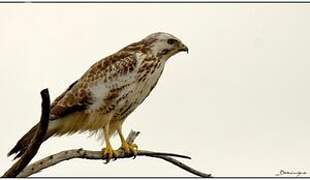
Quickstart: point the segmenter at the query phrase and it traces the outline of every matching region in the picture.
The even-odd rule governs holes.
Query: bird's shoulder
[[[138,61],[138,60],[135,53],[132,53],[124,51],[119,52],[111,55],[107,57],[102,59],[93,65],[91,67],[82,77],[81,80],[89,81],[90,82],[99,80],[103,80],[106,82],[118,76],[122,76],[127,74],[131,72],[136,68]]]

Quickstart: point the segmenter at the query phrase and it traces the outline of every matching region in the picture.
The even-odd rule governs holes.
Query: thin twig
[[[68,150],[60,152],[42,159],[35,162],[31,164],[22,171],[17,177],[27,177],[40,171],[47,168],[57,164],[63,161],[76,158],[91,159],[96,159],[103,160],[106,158],[102,157],[102,151],[91,151],[80,149],[73,150]],[[137,152],[137,156],[146,156],[163,159],[193,174],[197,175],[201,177],[211,177],[211,174],[202,173],[188,166],[171,157],[178,157],[183,158],[190,159],[190,157],[182,155],[171,153],[154,152],[150,151],[140,150]],[[139,132],[131,131],[128,137],[127,136],[127,140],[131,145],[137,136],[138,136]],[[118,158],[130,158],[134,156],[132,155],[126,154],[122,149],[119,149],[117,153],[118,153]]]
[[[159,158],[160,158],[169,162],[191,173],[201,177],[212,177],[211,174],[207,174],[194,169],[187,165],[175,159],[168,156],[163,155],[159,155],[153,154],[155,155],[146,155],[149,156]]]
[[[45,89],[41,91],[42,104],[41,103],[42,108],[41,117],[39,124],[39,127],[36,133],[30,143],[26,151],[25,152],[17,162],[8,170],[5,173],[2,177],[16,177],[28,164],[36,154],[38,150],[44,139],[48,127],[50,108],[50,99],[48,89]]]

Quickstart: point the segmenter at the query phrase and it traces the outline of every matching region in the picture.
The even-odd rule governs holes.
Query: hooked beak
[[[183,51],[187,52],[188,55],[189,50],[187,46],[183,44],[181,44],[181,47],[179,51]]]

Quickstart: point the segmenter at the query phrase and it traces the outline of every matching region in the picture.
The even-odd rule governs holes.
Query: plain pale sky
[[[146,101],[126,120],[123,131],[127,134],[132,129],[142,131],[136,142],[141,149],[171,152],[189,155],[193,159],[183,161],[196,169],[218,176],[273,176],[281,170],[310,172],[310,130],[310,103],[310,55],[309,51],[310,43],[310,4],[239,4],[219,4],[0,4],[0,45],[1,123],[0,173],[4,171],[12,165],[11,158],[6,157],[7,153],[22,135],[28,131],[40,118],[40,89],[49,88],[53,100],[98,60],[133,42],[137,41],[154,32],[163,31],[175,35],[189,47],[190,54],[178,54],[170,59],[158,84]],[[134,160],[128,159],[116,161],[106,165],[102,161],[78,160],[71,160],[42,171],[34,176],[154,176],[193,176],[186,172],[162,160],[143,157],[139,157]],[[77,148],[100,150],[102,146],[101,142],[85,134],[50,139],[43,144],[34,160],[39,159],[62,150]],[[119,145],[119,140],[116,136],[111,142],[116,149]]]

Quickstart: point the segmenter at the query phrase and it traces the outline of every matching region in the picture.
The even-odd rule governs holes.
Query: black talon
[[[108,164],[110,160],[110,159],[107,158],[105,164]]]

